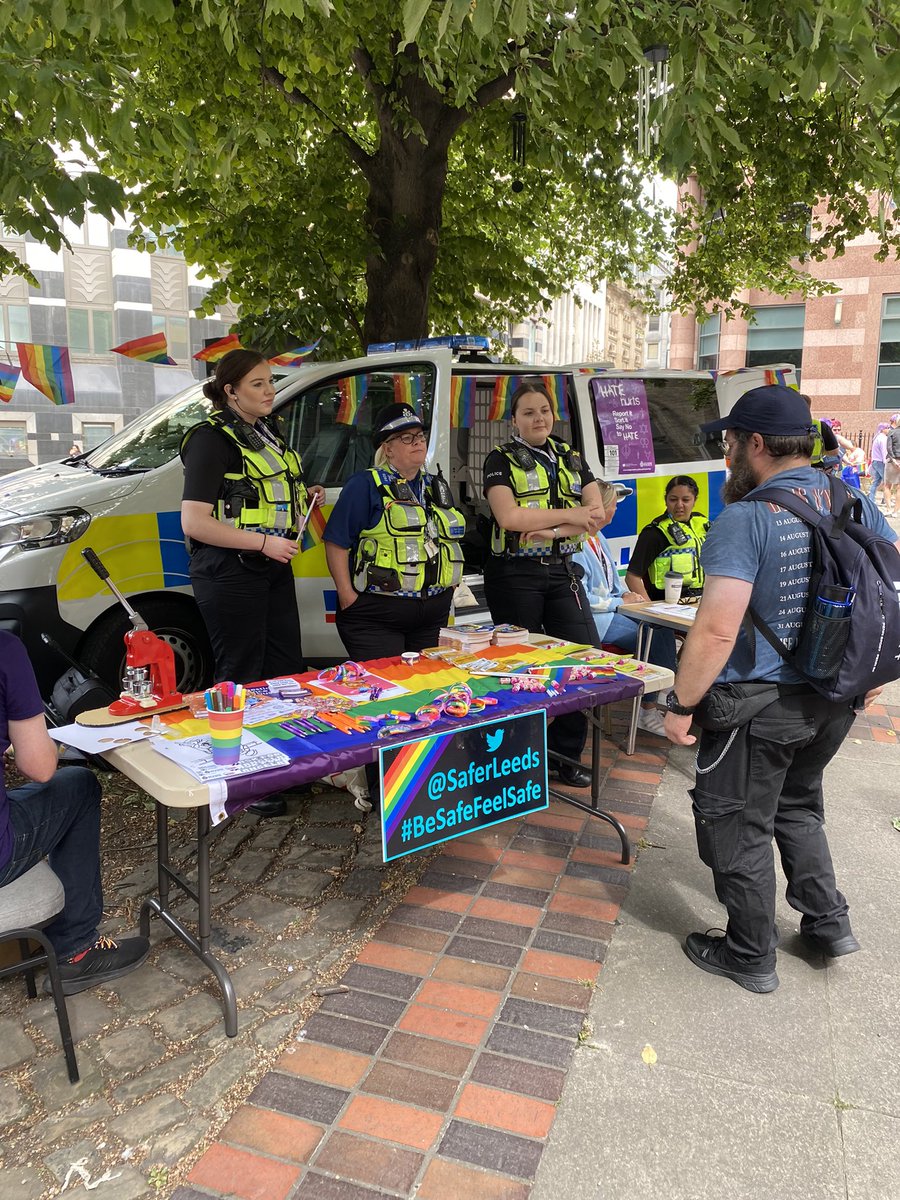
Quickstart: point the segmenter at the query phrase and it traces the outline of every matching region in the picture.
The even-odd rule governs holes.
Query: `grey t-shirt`
[[[729,505],[713,522],[701,551],[701,563],[707,576],[724,576],[754,583],[750,603],[789,649],[795,645],[806,609],[812,560],[810,528],[796,516],[765,502],[752,502],[748,500]],[[717,681],[722,682],[761,680],[795,683],[803,681],[754,628],[756,659],[743,626],[731,655]],[[830,492],[822,472],[814,468],[797,468],[774,475],[760,487],[780,487],[797,492],[821,511],[829,512]],[[857,490],[849,486],[848,490],[862,500],[863,523],[893,543],[897,537],[877,507]]]

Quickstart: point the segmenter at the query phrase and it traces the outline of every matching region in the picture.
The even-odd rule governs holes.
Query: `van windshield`
[[[89,468],[100,473],[126,473],[147,471],[163,466],[177,456],[182,438],[188,429],[205,418],[212,408],[198,385],[147,412],[88,454],[83,461]]]

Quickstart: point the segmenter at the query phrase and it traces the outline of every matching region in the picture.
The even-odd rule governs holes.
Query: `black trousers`
[[[728,908],[726,943],[730,952],[752,964],[774,968],[776,944],[773,836],[788,883],[786,899],[801,915],[801,929],[832,939],[850,934],[847,899],[838,891],[824,825],[823,772],[848,733],[855,716],[848,705],[831,702],[811,690],[801,694],[783,695],[746,725],[733,732],[703,732],[698,745],[696,785],[691,791],[699,855],[712,870],[717,898]]]
[[[289,565],[258,556],[241,556],[234,550],[204,546],[196,549],[191,558],[190,573],[194,595],[206,626],[215,658],[215,681],[249,682],[303,671],[303,661],[294,577]]]
[[[600,640],[581,580],[582,569],[569,563],[575,575],[570,575],[565,562],[546,564],[537,559],[491,557],[485,565],[484,576],[486,599],[494,622],[520,625],[532,632],[541,633],[578,643],[600,647]],[[575,712],[555,718],[548,729],[548,748],[577,760],[581,757],[586,742],[587,720],[583,712]]]
[[[350,658],[359,662],[374,658],[395,657],[407,651],[418,651],[438,645],[439,629],[447,624],[453,592],[449,589],[432,597],[421,599],[409,597],[395,597],[363,592],[347,610],[337,609],[336,620],[338,632]],[[366,765],[366,777],[372,802],[377,805],[379,788],[377,762]]]
[[[337,630],[350,658],[359,661],[376,658],[394,657],[408,651],[417,651],[437,645],[440,628],[448,621],[453,591],[448,590],[423,599],[364,593],[347,609],[339,609],[336,614]]]

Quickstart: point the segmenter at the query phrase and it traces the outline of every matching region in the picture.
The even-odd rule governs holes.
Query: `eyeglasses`
[[[733,453],[734,445],[724,438],[719,440],[719,446],[725,455],[730,455]]]
[[[427,434],[421,432],[400,434],[390,439],[392,442],[397,441],[401,442],[406,446],[410,447],[420,443],[427,444]]]

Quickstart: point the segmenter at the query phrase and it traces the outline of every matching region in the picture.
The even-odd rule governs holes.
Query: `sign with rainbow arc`
[[[382,847],[384,862],[548,806],[546,735],[546,711],[540,710],[416,739],[379,750],[382,805]]]

